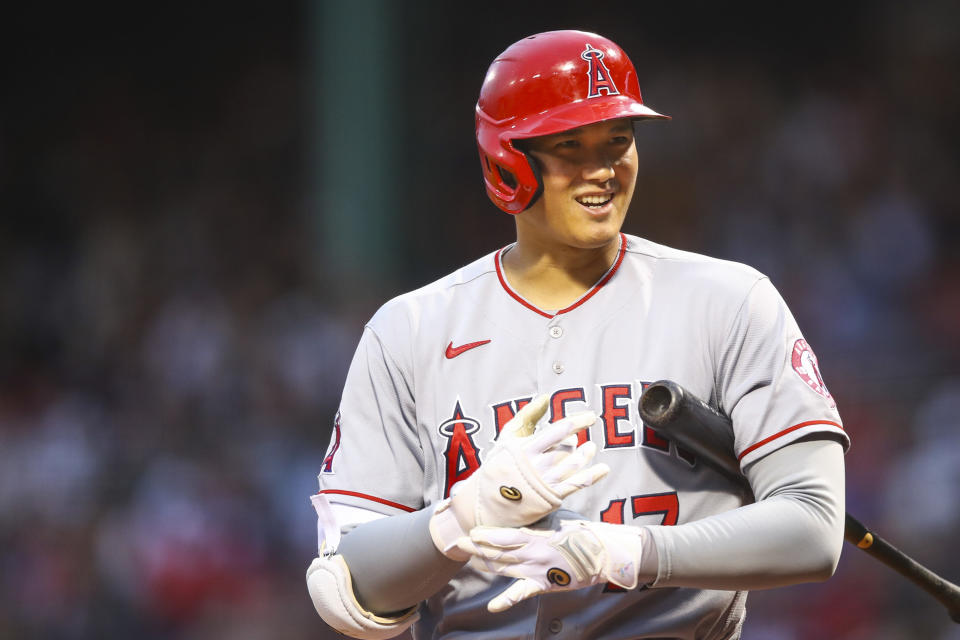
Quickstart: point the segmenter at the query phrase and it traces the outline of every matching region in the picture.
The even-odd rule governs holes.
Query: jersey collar
[[[620,245],[617,258],[607,271],[584,295],[572,304],[558,311],[551,312],[542,310],[526,300],[511,288],[504,275],[502,260],[503,254],[514,245],[510,245],[499,250],[495,256],[495,263],[496,271],[500,284],[508,294],[523,306],[544,317],[551,318],[569,312],[583,304],[599,291],[613,276],[619,268],[625,255],[627,240],[623,233],[620,233]]]

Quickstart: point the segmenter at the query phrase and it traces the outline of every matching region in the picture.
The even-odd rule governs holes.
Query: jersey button
[[[562,362],[558,361],[555,361],[552,366],[553,371],[557,374],[562,374],[564,370],[564,366]]]
[[[552,326],[549,331],[549,335],[553,338],[560,338],[563,334],[563,329],[559,326]]]
[[[554,619],[549,622],[548,629],[552,634],[558,634],[562,631],[563,625],[561,619]]]

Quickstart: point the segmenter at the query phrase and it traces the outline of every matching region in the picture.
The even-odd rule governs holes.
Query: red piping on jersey
[[[337,494],[351,496],[369,500],[383,504],[407,512],[414,512],[416,509],[391,501],[366,494],[344,490],[320,490],[318,494]]]
[[[512,297],[522,305],[538,314],[550,319],[554,316],[537,308],[526,301],[514,292],[508,285],[502,273],[501,266],[501,256],[504,250],[505,249],[500,249],[495,256],[495,265],[498,278],[504,290]]]
[[[608,272],[586,295],[576,302],[568,307],[558,312],[560,314],[570,311],[584,303],[590,298],[611,279],[620,266],[624,258],[627,241],[625,236],[620,233],[621,243],[617,258],[613,266]]]
[[[571,305],[552,314],[544,312],[526,301],[511,289],[506,281],[501,268],[501,255],[505,249],[500,249],[495,256],[495,265],[498,278],[505,291],[518,302],[527,308],[546,318],[551,318],[570,311],[583,304],[594,295],[610,280],[619,268],[624,258],[627,240],[623,233],[620,233],[620,246],[617,258],[612,266],[604,276],[581,298]]]
[[[807,426],[819,424],[831,425],[843,430],[842,425],[835,422],[824,420],[815,420],[801,423],[790,427],[780,432],[762,440],[744,450],[738,457],[738,460],[742,460],[745,456],[754,450],[778,438],[796,430]]]

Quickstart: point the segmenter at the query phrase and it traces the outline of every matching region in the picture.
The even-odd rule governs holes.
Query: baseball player
[[[843,454],[849,443],[812,351],[771,281],[750,267],[677,250],[620,232],[638,175],[635,123],[665,117],[643,104],[634,66],[617,44],[591,32],[557,31],[534,35],[510,46],[489,66],[476,109],[476,133],[487,194],[516,223],[517,241],[436,282],[387,302],[367,324],[351,365],[314,501],[321,549],[306,573],[309,592],[319,614],[332,627],[355,638],[390,638],[411,627],[415,638],[723,639],[740,637],[747,590],[825,579],[835,570],[842,542],[844,505]],[[732,419],[736,453],[756,501],[691,454],[647,428],[638,417],[638,402],[644,386],[659,379],[673,379]]]

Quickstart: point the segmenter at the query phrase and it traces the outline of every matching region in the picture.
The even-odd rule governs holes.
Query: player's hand
[[[469,557],[457,548],[456,541],[478,525],[515,527],[534,523],[557,509],[565,497],[596,482],[610,471],[604,463],[588,466],[596,453],[596,445],[589,441],[578,447],[576,433],[594,423],[597,415],[591,411],[572,415],[551,424],[534,429],[546,410],[550,398],[545,395],[537,398],[523,408],[504,426],[499,437],[479,468],[468,478],[454,486],[451,497],[438,505],[430,522],[430,532],[436,546],[447,556],[461,561]]]
[[[628,526],[578,520],[562,521],[559,530],[548,531],[520,528],[477,527],[470,532],[470,537],[461,539],[458,544],[461,550],[471,554],[470,565],[478,569],[517,579],[505,590],[489,601],[487,608],[492,612],[504,611],[522,600],[547,592],[573,590],[601,583],[611,582],[626,589],[637,587],[642,549],[641,529]]]

